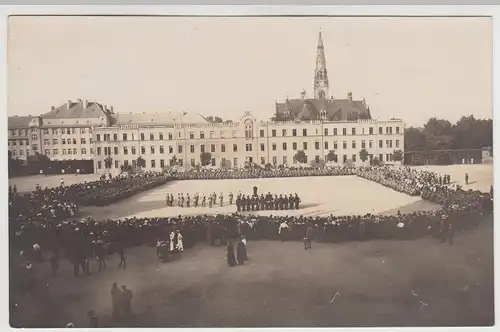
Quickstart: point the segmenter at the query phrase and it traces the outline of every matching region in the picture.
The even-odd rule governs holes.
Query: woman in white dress
[[[171,232],[169,237],[170,241],[169,250],[172,251],[174,250],[174,240],[175,236],[174,232]]]
[[[178,230],[177,233],[177,246],[176,246],[178,251],[181,252],[183,251],[183,239],[182,241],[183,237],[182,235]]]

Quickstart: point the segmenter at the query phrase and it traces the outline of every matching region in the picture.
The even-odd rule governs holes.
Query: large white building
[[[211,166],[229,168],[242,168],[246,161],[258,164],[287,165],[298,164],[294,157],[300,149],[306,154],[308,163],[314,160],[318,162],[327,160],[327,156],[331,150],[335,151],[334,164],[361,164],[360,151],[365,148],[371,158],[377,158],[387,164],[394,163],[393,156],[394,150],[404,150],[404,123],[400,120],[379,121],[373,119],[350,121],[325,121],[321,120],[276,122],[265,122],[259,121],[247,112],[236,123],[209,123],[201,118],[180,114],[176,117],[159,114],[141,114],[140,119],[126,123],[120,121],[112,126],[95,127],[93,132],[95,147],[94,165],[96,172],[106,172],[105,161],[108,156],[112,159],[111,170],[119,170],[121,165],[135,165],[139,157],[145,160],[145,170],[159,170],[174,163],[184,169],[201,165],[201,153],[211,153]]]

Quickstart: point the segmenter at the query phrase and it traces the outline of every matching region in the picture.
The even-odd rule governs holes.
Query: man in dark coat
[[[306,230],[305,239],[305,250],[313,248],[312,247],[312,241],[314,229],[313,229],[312,225],[309,224]]]
[[[126,317],[130,317],[132,314],[131,302],[133,297],[133,293],[130,289],[126,288],[126,285],[122,285],[121,300],[121,302],[124,314]]]
[[[237,260],[239,265],[242,265],[246,259],[246,249],[245,245],[242,241],[242,239],[239,239],[237,243]]]
[[[229,243],[227,247],[227,261],[228,265],[232,267],[236,265],[236,260],[234,252],[234,247],[231,240]]]
[[[110,293],[112,297],[113,315],[113,319],[115,320],[119,320],[121,315],[121,309],[120,302],[121,292],[117,285],[116,281],[112,286]]]

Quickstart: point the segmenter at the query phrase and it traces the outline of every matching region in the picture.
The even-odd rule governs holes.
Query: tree
[[[104,163],[105,169],[109,170],[107,171],[109,172],[112,167],[112,164],[113,160],[111,156],[109,155],[105,158]]]
[[[139,156],[136,160],[136,165],[139,169],[143,169],[141,168],[146,167],[146,163],[144,159],[143,160],[142,156]]]
[[[176,156],[175,155],[173,156],[172,157],[169,162],[170,166],[177,166],[178,162],[178,160]]]
[[[213,116],[209,116],[205,118],[208,122],[213,123],[223,123],[223,121],[221,117]]]
[[[367,161],[369,157],[369,154],[367,150],[363,148],[364,149],[361,149],[359,153],[360,159],[363,163]]]
[[[371,161],[371,165],[374,166],[382,166],[383,164],[383,162],[376,157],[374,157]]]
[[[300,163],[307,163],[307,156],[303,150],[298,150],[294,157],[295,160]]]
[[[211,164],[212,156],[210,152],[204,152],[200,154],[200,158],[201,166],[206,166]]]
[[[330,150],[327,155],[326,157],[327,161],[331,162],[335,161],[336,157],[335,150]]]
[[[402,161],[403,159],[403,153],[400,149],[393,151],[393,160],[396,161]]]

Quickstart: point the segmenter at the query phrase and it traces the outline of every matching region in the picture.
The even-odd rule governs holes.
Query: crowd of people
[[[305,250],[311,247],[311,237],[318,241],[333,242],[378,239],[412,239],[425,236],[435,236],[452,244],[455,232],[476,227],[484,215],[493,212],[492,194],[469,190],[463,190],[460,186],[452,185],[448,176],[441,178],[435,173],[407,168],[378,167],[344,168],[334,170],[282,170],[278,172],[300,172],[303,177],[330,171],[334,175],[346,174],[356,175],[410,195],[419,195],[423,198],[441,205],[441,211],[418,212],[385,216],[372,214],[316,217],[304,216],[261,216],[240,213],[226,214],[147,218],[129,218],[118,220],[96,220],[92,218],[77,220],[78,205],[73,202],[88,202],[99,199],[111,201],[166,182],[183,177],[154,173],[123,179],[114,179],[43,190],[39,187],[29,195],[19,195],[14,188],[9,188],[9,219],[11,228],[16,230],[12,242],[21,252],[27,268],[31,268],[29,252],[34,257],[49,255],[50,268],[58,270],[60,258],[67,257],[73,265],[76,277],[80,267],[84,273],[90,274],[88,261],[92,259],[99,261],[99,272],[105,272],[106,256],[117,253],[121,256],[120,267],[126,267],[124,251],[133,246],[142,245],[156,246],[156,255],[163,259],[173,252],[181,252],[192,247],[195,243],[204,241],[212,245],[227,245],[228,263],[232,266],[242,264],[247,258],[246,241],[263,239],[303,241]],[[235,201],[238,211],[256,211],[260,209],[282,210],[299,208],[299,195],[257,195],[255,186],[253,196],[239,194]],[[226,171],[204,173],[207,178],[216,178]],[[194,205],[204,204],[204,197],[194,196]],[[215,204],[217,197],[214,193],[209,196],[211,204]],[[168,194],[167,205],[173,205],[173,195]],[[185,203],[190,206],[191,202],[188,194]],[[242,177],[251,173],[235,172]],[[181,193],[177,200],[183,204]],[[232,192],[229,199],[232,205]]]
[[[334,166],[332,167],[317,168],[309,167],[296,168],[278,167],[270,169],[257,167],[237,169],[209,169],[193,170],[186,172],[179,172],[171,175],[175,180],[200,180],[223,179],[239,179],[262,178],[273,178],[296,177],[319,176],[330,176],[355,175],[355,168],[345,166]]]

